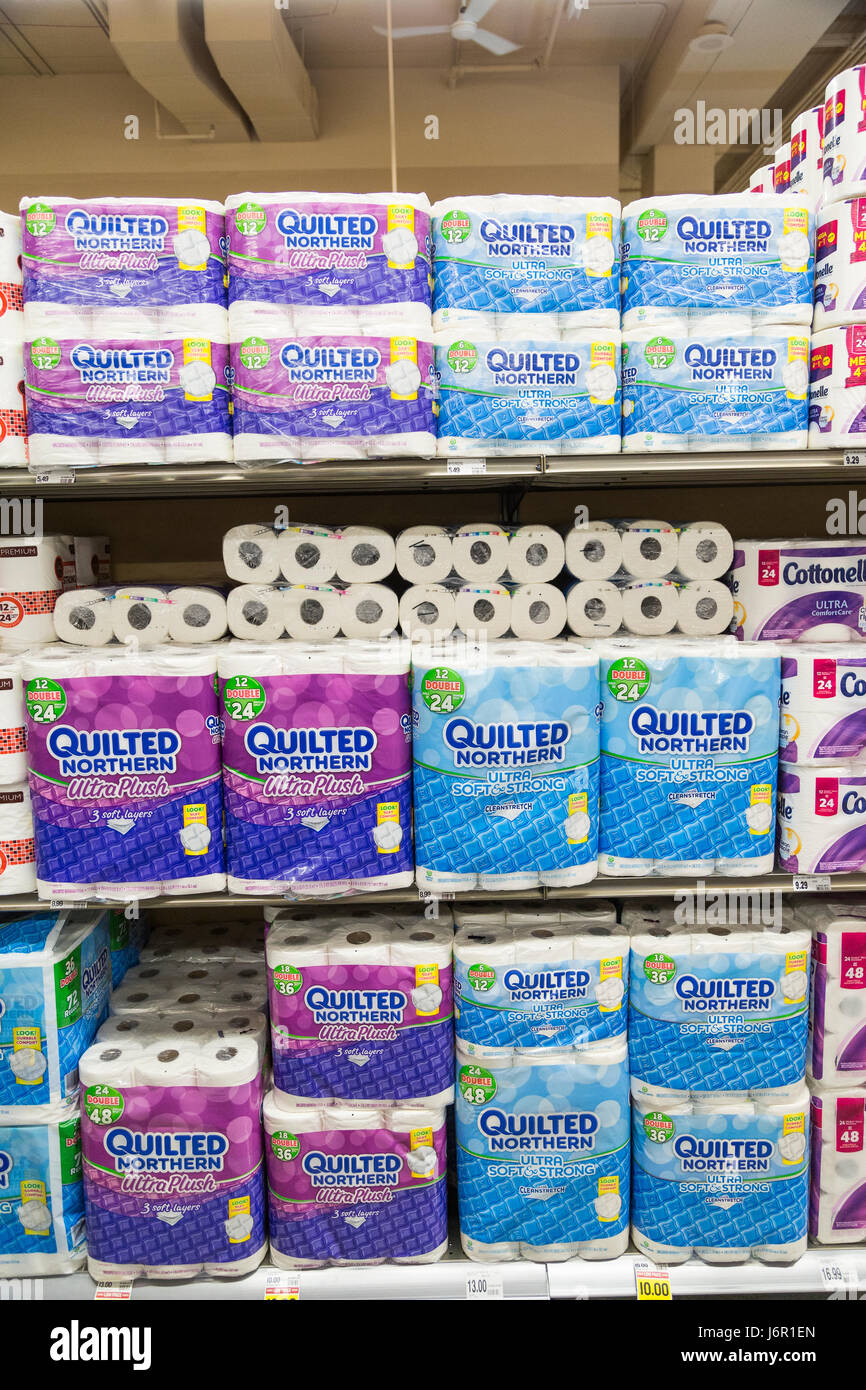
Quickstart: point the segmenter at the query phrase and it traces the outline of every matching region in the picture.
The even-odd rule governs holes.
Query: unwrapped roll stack
[[[737,540],[729,583],[734,597],[735,634],[741,639],[793,642],[860,642],[866,635],[860,617],[866,603],[866,542],[853,538],[828,539],[824,537],[812,539]]]
[[[276,1103],[315,1107],[335,1100],[367,1108],[385,1104],[445,1106],[453,1097],[452,976],[452,932],[450,922],[425,921],[405,928],[384,916],[361,923],[340,916],[339,910],[313,924],[278,919],[269,931],[266,947]]]
[[[257,1267],[266,1251],[263,1147],[261,1121],[264,1019],[252,1027],[234,1026],[227,1015],[160,1017],[157,1013],[142,1027],[122,1033],[105,1025],[106,1035],[90,1047],[81,1059],[82,1133],[89,1269],[93,1279],[183,1279],[199,1273],[220,1277],[248,1273]],[[139,1175],[132,1190],[125,1178],[135,1172]],[[168,1199],[174,1220],[164,1221]],[[141,1176],[142,1156],[147,1155],[145,1176]]]
[[[79,1111],[74,1105],[58,1105],[46,1111],[41,1121],[0,1122],[0,1151],[3,1155],[3,1201],[0,1205],[0,1273],[4,1278],[50,1276],[71,1273],[81,1267],[85,1261],[84,1206]]]
[[[140,964],[163,962],[170,959],[204,963],[222,961],[249,964],[263,961],[264,933],[260,922],[234,919],[230,924],[216,917],[212,923],[160,922],[152,926],[147,944],[140,949]]]
[[[866,1094],[863,1089],[832,1090],[811,1085],[811,1154],[809,1234],[821,1244],[830,1245],[861,1243],[866,1237]]]
[[[132,585],[77,589],[61,595],[53,612],[55,635],[61,641],[88,647],[100,647],[116,641],[147,647],[170,641],[197,644],[218,641],[227,631],[226,600],[217,589],[202,586]]]
[[[57,644],[32,650],[22,662],[28,725],[28,754],[36,834],[37,890],[40,896],[74,901],[95,896],[119,899],[218,891],[225,886],[215,647],[166,645],[135,652],[124,647],[88,648]],[[106,710],[112,715],[113,728],[106,728]],[[94,815],[93,796],[98,795],[98,813]]]
[[[279,1269],[378,1264],[386,1260],[401,1264],[428,1264],[440,1259],[448,1249],[445,1108],[433,1106],[384,1105],[362,1110],[349,1103],[300,1108],[287,1104],[276,1089],[264,1098],[264,1126],[266,1137],[271,1261]],[[382,1203],[382,1187],[387,1187],[388,1203]]]
[[[318,645],[292,641],[256,644],[234,641],[219,649],[218,663],[224,730],[223,777],[230,890],[248,894],[339,895],[344,893],[407,887],[412,880],[410,712],[408,644],[398,640],[370,642],[339,640]]]
[[[597,657],[575,643],[506,641],[481,644],[455,640],[413,653],[413,730],[415,842],[418,886],[446,892],[476,888],[501,892],[543,886],[574,887],[596,876],[598,733]]]
[[[769,1264],[792,1264],[806,1253],[807,1245],[809,1171],[809,1093],[802,1083],[783,1098],[754,1100],[712,1096],[696,1103],[687,1099],[656,1101],[638,1093],[633,1082],[632,1139],[634,1162],[632,1197],[632,1240],[640,1253],[661,1264],[681,1264],[693,1254],[708,1264],[736,1264],[752,1259]]]
[[[661,876],[752,875],[771,871],[774,860],[774,808],[776,799],[780,662],[776,649],[766,644],[742,644],[730,637],[713,639],[669,638],[657,641],[630,636],[592,645],[599,658],[604,707],[601,725],[601,776],[599,872],[615,876]]]
[[[272,641],[285,635],[300,641],[326,643],[341,635],[353,639],[376,639],[392,635],[398,624],[399,605],[396,592],[387,585],[376,583],[359,583],[340,588],[333,585],[292,585],[286,587],[244,584],[229,592],[227,606],[227,624],[234,637],[255,641]]]
[[[621,1037],[578,1050],[504,1048],[470,1054],[458,1043],[456,1118],[460,1231],[464,1252],[475,1261],[494,1263],[522,1258],[545,1263],[579,1257],[589,1260],[610,1259],[624,1253],[628,1243],[630,1156],[628,1074],[625,1042]]]

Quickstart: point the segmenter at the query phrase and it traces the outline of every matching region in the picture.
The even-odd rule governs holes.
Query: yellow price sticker
[[[292,1276],[286,1273],[267,1275],[264,1292],[264,1301],[298,1301],[300,1297],[300,1284],[297,1276]]]
[[[669,1272],[664,1270],[644,1269],[635,1268],[635,1276],[637,1301],[672,1301]]]

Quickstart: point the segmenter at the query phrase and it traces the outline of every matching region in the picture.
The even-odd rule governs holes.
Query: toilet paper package
[[[8,653],[0,656],[0,787],[25,782],[27,775],[25,711],[20,659]]]
[[[151,928],[147,945],[141,948],[140,958],[142,963],[162,961],[169,958],[193,961],[240,960],[263,960],[263,931],[261,923],[242,920],[227,921],[220,915],[209,923],[169,922],[158,922]]]
[[[439,332],[434,350],[439,396],[439,454],[502,454],[543,449],[549,452],[618,452],[620,447],[620,361],[618,332],[600,334],[589,331],[571,334],[567,342],[546,340],[541,333],[530,340],[493,341]]]
[[[432,257],[429,201],[425,194],[339,194],[308,192],[244,193],[229,196],[226,206],[230,303],[248,301],[291,305],[328,306],[415,303],[430,306]]]
[[[19,216],[0,211],[0,336],[18,342],[22,341],[23,325],[23,306],[21,242],[21,226]]]
[[[825,1087],[862,1086],[866,1081],[866,921],[852,909],[827,907],[813,927],[812,948],[812,991],[807,1069],[811,1079]]]
[[[639,1252],[662,1264],[680,1264],[693,1254],[709,1264],[732,1264],[752,1259],[771,1264],[790,1264],[803,1256],[807,1246],[809,1170],[809,1096],[804,1084],[784,1100],[656,1103],[633,1095],[632,1123],[633,1177],[631,1217],[633,1241]]]
[[[705,931],[680,931],[664,939],[639,931],[632,937],[628,1028],[630,1072],[651,1096],[658,1087],[688,1100],[688,1093],[734,1091],[746,1099],[748,1091],[771,1090],[802,1082],[805,1067],[809,1004],[810,933],[805,929],[751,930],[747,927],[712,927]]]
[[[828,84],[825,93],[823,139],[823,198],[825,205],[866,192],[866,143],[864,139],[864,110],[866,106],[866,67],[861,65],[849,68],[835,75]]]
[[[206,1039],[192,1030],[183,1035],[159,1028],[141,1042],[112,1040],[93,1043],[81,1059],[83,1161],[89,1271],[95,1280],[146,1278],[175,1279],[196,1275],[227,1276],[248,1273],[257,1267],[266,1252],[263,1145],[261,1128],[262,1066],[260,1049],[254,1036],[235,1034]]]
[[[866,862],[866,767],[830,762],[821,767],[782,766],[779,776],[778,824],[778,864],[781,869],[793,874],[861,872]]]
[[[244,523],[229,530],[223,537],[222,550],[223,563],[227,576],[241,584],[271,585],[279,580],[281,572],[277,533],[273,526],[257,523]],[[310,580],[315,577],[311,573]]]
[[[107,914],[96,910],[22,915],[6,918],[0,929],[0,1121],[41,1122],[55,1106],[75,1101],[79,1086],[78,1059],[91,1042],[107,1013],[111,976],[110,949]]]
[[[809,1219],[809,1234],[821,1244],[832,1245],[860,1243],[866,1239],[866,1148],[864,1144],[866,1092],[854,1090],[834,1091],[812,1086],[811,1103],[811,1157]]]
[[[466,313],[549,314],[568,312],[570,323],[619,328],[620,203],[610,198],[577,198],[503,194],[452,198],[433,204],[434,275],[434,328],[450,327]]]
[[[454,939],[456,1035],[460,1046],[479,1048],[578,1048],[625,1033],[628,986],[629,939],[612,925],[582,926],[566,922],[559,924],[522,924],[491,927],[461,926]]]
[[[24,351],[30,463],[34,469],[137,463],[229,461],[233,458],[229,401],[230,384],[226,316],[222,309],[193,307],[163,314],[163,324],[148,325],[144,311],[128,310],[129,319],[91,324],[76,310],[65,311],[52,334],[29,332]]]
[[[624,207],[622,236],[623,330],[631,329],[639,310],[741,310],[766,312],[776,324],[808,326],[811,322],[815,235],[814,212],[804,199],[770,194],[737,193],[725,195],[682,194],[641,199]]]
[[[835,325],[866,324],[866,196],[829,204],[821,209],[818,215],[816,242],[815,298],[814,328],[816,335]],[[816,365],[821,366],[821,356],[819,352]],[[842,335],[835,335],[838,342]]]
[[[59,594],[68,587],[74,587],[74,550],[71,536],[48,536],[12,538],[0,546],[0,648],[22,650],[42,642],[52,641],[54,632],[52,614]]]
[[[640,452],[657,447],[712,440],[713,448],[805,448],[809,415],[809,330],[780,327],[715,328],[709,317],[692,325],[688,335],[643,327],[625,333],[623,341],[623,450]]]
[[[858,448],[866,432],[866,384],[864,380],[864,365],[866,361],[866,324],[854,324],[849,326],[835,325],[815,334],[812,340],[811,363],[811,382],[809,390],[809,447],[814,448]]]
[[[336,911],[330,918],[307,925],[288,920],[275,922],[267,937],[266,950],[275,1090],[290,1102],[308,1106],[329,1098],[368,1106],[380,1102],[446,1105],[453,1097],[452,972],[452,931],[450,922],[423,921],[416,927],[404,927],[383,917],[360,924]]]
[[[314,1109],[289,1107],[275,1090],[264,1099],[271,1260],[277,1268],[292,1269],[381,1263],[386,1260],[401,1264],[433,1263],[447,1250],[446,1128],[444,1108],[389,1106],[366,1110],[344,1104]]]
[[[786,141],[774,152],[774,167],[773,190],[776,194],[784,195],[789,192],[791,173],[791,141]]]
[[[74,536],[73,541],[75,565],[75,584],[79,589],[93,585],[104,586],[111,583],[111,547],[109,538],[105,536]]]
[[[624,1040],[618,1039],[580,1052],[511,1051],[471,1054],[458,1047],[456,1118],[457,1162],[461,1244],[470,1259],[490,1264],[518,1258],[547,1262],[572,1258],[609,1259],[625,1252],[628,1242],[630,1159],[628,1075]]]
[[[850,645],[801,643],[782,657],[782,691],[780,721],[780,762],[819,767],[830,762],[866,761],[866,657],[858,655],[859,647]]]
[[[221,825],[220,728],[215,690],[216,648],[161,645],[136,653],[121,647],[91,649],[58,644],[30,652],[22,668],[27,712],[29,765],[36,831],[37,889],[41,896],[71,900],[96,896],[111,899],[148,897],[160,894],[218,891],[225,886]]]
[[[3,288],[0,283],[0,467],[25,467],[28,459],[25,402],[23,345],[20,337],[4,337],[7,324],[2,314]],[[22,319],[22,314],[16,314],[16,319]]]
[[[253,894],[291,893],[328,895],[408,886],[412,881],[411,786],[411,734],[408,645],[399,640],[369,642],[341,640],[319,644],[289,641],[270,644],[228,643],[219,653],[223,732],[223,776],[229,881],[232,891]]]
[[[540,643],[512,641],[477,643],[457,641],[416,651],[413,657],[413,700],[414,818],[418,886],[515,890],[539,886],[572,887],[596,876],[598,772],[598,693],[596,656],[575,642],[555,641]]]
[[[774,193],[774,166],[772,162],[758,168],[752,173],[749,187],[746,191],[750,193]]]
[[[854,538],[830,539],[803,539],[737,540],[730,580],[734,601],[735,636],[746,641],[823,642],[858,642],[866,636],[866,544]]]
[[[36,870],[33,813],[30,792],[26,780],[0,788],[0,897],[16,894],[32,894],[36,888]]]
[[[730,638],[623,638],[592,644],[599,657],[602,696],[599,867],[602,874],[676,874],[700,876],[712,873],[747,875],[771,871],[773,865],[780,675],[778,650],[765,644],[739,644]]]
[[[25,195],[20,201],[25,295],[27,302],[48,302],[80,306],[225,304],[226,237],[223,204],[212,201],[130,197],[82,199]]]
[[[74,1106],[57,1105],[49,1110],[41,1121],[25,1122],[17,1120],[0,1124],[0,1274],[4,1277],[48,1276],[71,1273],[83,1265],[85,1256],[84,1206],[79,1113]]]
[[[109,909],[109,931],[111,958],[111,986],[114,990],[121,985],[128,971],[139,964],[141,950],[149,938],[149,927],[145,917],[139,916],[128,918],[125,911],[116,909]]]
[[[811,207],[816,208],[822,195],[823,177],[823,140],[824,108],[823,103],[798,114],[791,123],[789,193],[802,195],[807,199]],[[816,236],[816,280],[817,276],[818,253]]]

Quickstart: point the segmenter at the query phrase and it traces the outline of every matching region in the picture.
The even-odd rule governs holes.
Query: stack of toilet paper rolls
[[[150,932],[150,924],[146,917],[135,908],[121,909],[109,909],[109,930],[111,957],[111,982],[113,988],[117,988],[123,981],[129,969],[139,964],[141,950],[147,943]]]
[[[11,653],[0,655],[0,896],[34,891],[36,886],[35,847],[30,793],[27,781],[26,724],[21,659]]]
[[[289,1105],[276,1090],[269,1092],[264,1101],[271,1261],[279,1269],[378,1264],[386,1260],[399,1264],[424,1264],[436,1262],[447,1252],[447,1170],[445,1108],[431,1104],[384,1104],[361,1108],[348,1102],[302,1107]],[[387,1189],[388,1202],[382,1202],[383,1186]],[[322,1196],[327,1189],[329,1200],[324,1206]]]
[[[453,1098],[452,971],[452,930],[450,921],[426,920],[406,927],[383,915],[360,923],[337,912],[307,923],[279,917],[268,933],[266,950],[275,1087],[279,1103],[315,1107],[335,1101],[365,1107],[392,1104],[446,1106]]]
[[[85,1233],[79,1110],[75,1105],[59,1105],[47,1109],[40,1121],[0,1121],[0,1150],[3,1154],[4,1201],[0,1204],[0,1274],[5,1278],[35,1277],[68,1274],[83,1266],[85,1258]]]
[[[799,643],[782,654],[782,696],[780,722],[780,763],[819,767],[838,761],[862,762],[866,751],[866,656],[856,644],[842,645],[831,643]]]
[[[458,1040],[456,1119],[458,1189],[461,1243],[470,1259],[488,1264],[522,1258],[544,1263],[579,1257],[590,1260],[616,1258],[628,1245],[630,1155],[628,1075],[625,1040],[620,1036],[582,1049],[479,1049],[470,1054]]]
[[[866,90],[866,67],[860,65],[843,70],[829,81],[825,93],[823,136],[823,201],[825,205],[866,193],[866,140],[861,124],[864,94]]]
[[[821,1244],[832,1245],[862,1243],[866,1235],[866,1112],[866,1092],[862,1087],[833,1090],[811,1084],[811,1154],[809,1234]]]
[[[797,114],[791,123],[789,193],[801,195],[816,209],[822,197],[823,173],[823,143],[824,107],[823,103]],[[820,229],[816,233],[816,263],[815,278],[817,287],[820,252]]]
[[[235,918],[231,923],[218,918],[209,923],[163,922],[154,924],[149,934],[148,942],[140,950],[140,964],[161,962],[172,958],[192,962],[208,963],[219,961],[253,964],[263,962],[264,936],[261,922]]]
[[[75,565],[74,538],[70,535],[46,535],[27,537],[12,537],[0,547],[0,648],[22,650],[54,639],[53,611],[60,593],[75,586]]]
[[[734,613],[730,590],[721,580],[730,567],[734,549],[730,534],[719,522],[703,521],[673,524],[663,520],[637,519],[616,522],[598,521],[575,526],[565,537],[565,566],[574,579],[566,594],[568,627],[579,637],[608,637],[622,631],[655,637],[676,630],[688,636],[717,636],[728,629]]]
[[[202,586],[132,585],[121,586],[83,587],[60,595],[53,612],[54,633],[59,641],[87,647],[100,647],[116,641],[147,647],[169,642],[198,644],[219,641],[227,632],[226,598],[218,589]]]
[[[824,538],[736,540],[730,582],[734,600],[734,631],[738,637],[747,641],[822,642],[860,642],[866,635],[862,616],[866,603],[866,543],[853,537],[834,539]]]
[[[254,1270],[265,1254],[264,1166],[261,1123],[262,1075],[266,1047],[265,1016],[252,1010],[224,1008],[201,1001],[190,988],[191,1005],[177,1001],[175,980],[166,978],[164,991],[154,982],[150,1009],[134,1013],[116,1013],[101,1027],[98,1039],[81,1058],[82,1132],[89,1271],[94,1279],[183,1279],[202,1272],[212,1276],[240,1275]],[[131,1190],[125,1176],[140,1170],[147,1154],[147,1176]],[[167,1198],[177,1220],[164,1221]],[[215,1180],[213,1159],[220,1158]]]
[[[819,766],[781,764],[778,785],[778,861],[780,869],[793,874],[861,872],[866,862],[866,766],[829,760]]]
[[[597,876],[599,703],[597,655],[573,642],[473,642],[457,640],[412,651],[414,825],[418,886],[435,891],[515,891],[537,887],[576,887]]]
[[[0,947],[0,997],[4,1006],[0,1015],[0,1122],[19,1120],[29,1123],[52,1119],[57,1106],[73,1104],[78,1096],[78,1060],[92,1041],[107,1011],[111,977],[108,913],[98,911],[54,913],[21,915],[4,925]]]
[[[61,468],[136,463],[229,461],[233,458],[229,406],[228,324],[225,295],[225,218],[222,204],[201,200],[145,198],[73,199],[25,196],[20,203],[23,238],[25,361],[31,468]]]
[[[753,1259],[770,1264],[790,1264],[801,1258],[807,1249],[809,1178],[809,1093],[802,1082],[781,1098],[711,1095],[701,1100],[647,1097],[632,1083],[632,1146],[634,1157],[631,1212],[633,1241],[640,1253],[661,1264],[681,1264],[693,1254],[708,1264],[734,1264]]]
[[[21,237],[19,217],[0,212],[0,467],[25,467],[28,461],[24,387],[24,371],[23,278],[21,264]]]
[[[469,1056],[480,1050],[488,1059],[531,1047],[580,1050],[625,1033],[628,984],[629,936],[614,925],[578,926],[574,921],[549,922],[535,920],[484,927],[460,925],[454,939],[456,1041]]]
[[[812,993],[807,1071],[809,1077],[817,1086],[829,1088],[862,1087],[866,1084],[866,914],[862,903],[818,903],[798,908],[798,918],[812,933]]]
[[[600,662],[600,687],[602,692],[599,873],[618,877],[655,875],[697,877],[715,874],[749,876],[772,871],[774,860],[774,812],[777,782],[780,661],[777,649],[768,643],[742,644],[730,636],[712,639],[623,637],[590,643]]]
[[[778,147],[774,153],[773,191],[777,194],[785,194],[789,192],[791,176],[791,167],[792,145],[790,139]]]

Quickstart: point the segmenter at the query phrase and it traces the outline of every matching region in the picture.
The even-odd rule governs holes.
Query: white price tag
[[[453,901],[457,895],[453,892],[442,892],[434,889],[418,887],[418,894],[419,900],[423,902],[440,901]]]
[[[446,464],[446,472],[450,475],[480,475],[486,473],[486,459],[459,460],[449,460]]]
[[[866,465],[866,454],[855,452],[845,452],[843,462],[845,466],[862,466]]]
[[[131,1281],[114,1280],[97,1282],[94,1300],[126,1301],[132,1298],[133,1285]]]
[[[821,1278],[823,1287],[829,1291],[848,1288],[857,1289],[858,1285],[857,1269],[839,1258],[823,1262],[820,1267]]]
[[[831,892],[831,878],[826,875],[810,875],[808,876],[794,876],[792,880],[792,887],[794,892]]]
[[[466,1299],[495,1300],[504,1300],[502,1273],[496,1270],[479,1268],[466,1275]]]
[[[53,471],[49,472],[41,473],[35,475],[36,483],[40,485],[71,484],[75,482],[75,476],[74,472],[58,472]]]
[[[264,1293],[264,1301],[298,1301],[300,1297],[300,1280],[298,1275],[290,1272],[279,1272],[266,1275]]]

